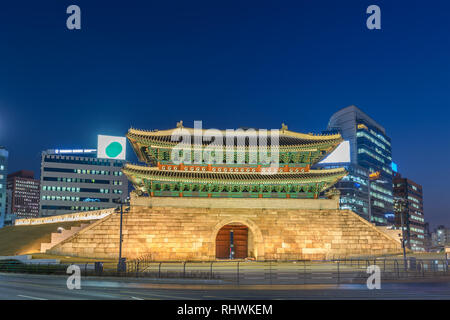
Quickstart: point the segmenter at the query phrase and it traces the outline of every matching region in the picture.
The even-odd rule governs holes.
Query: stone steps
[[[41,243],[41,245],[40,252],[43,253],[65,240],[77,233],[81,230],[88,226],[89,224],[84,223],[77,227],[71,227],[71,229],[66,230],[62,230],[62,232],[58,233],[59,232],[53,233],[51,235],[51,242],[49,243]]]

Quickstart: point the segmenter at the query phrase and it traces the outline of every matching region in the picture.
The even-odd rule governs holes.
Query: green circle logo
[[[123,149],[121,144],[118,142],[112,142],[106,147],[105,151],[107,156],[111,158],[115,158],[116,157],[121,153]]]

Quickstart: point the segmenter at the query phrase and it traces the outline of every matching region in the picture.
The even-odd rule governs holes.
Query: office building
[[[7,190],[6,187],[7,174],[8,162],[8,152],[4,147],[0,146],[0,228],[4,226],[4,224],[6,213]]]
[[[392,167],[391,140],[387,135],[385,128],[355,106],[349,106],[335,113],[329,120],[327,132],[339,132],[345,141],[349,141],[350,149],[350,162],[346,167],[350,175],[343,179],[336,186],[341,192],[341,209],[352,209],[361,216],[378,225],[387,225],[389,217],[393,215]],[[369,176],[376,177],[369,180]],[[370,185],[370,194],[367,192]]]
[[[97,149],[86,149],[64,150],[55,149],[42,152],[41,169],[41,183],[40,216],[49,216],[84,211],[96,210],[114,207],[118,205],[112,201],[118,199],[125,200],[128,196],[128,181],[121,171],[125,161],[116,159],[102,159],[97,157]]]
[[[17,219],[24,218],[36,218],[39,214],[39,207],[40,181],[35,179],[32,171],[21,170],[17,172],[9,174],[7,178],[8,201],[7,202],[7,214],[13,216]]]
[[[425,244],[426,240],[423,204],[423,191],[422,186],[409,179],[402,177],[399,173],[395,173],[393,180],[393,184],[395,223],[397,227],[401,228],[403,222],[403,227],[405,231],[405,238],[407,247],[414,251],[425,251]]]

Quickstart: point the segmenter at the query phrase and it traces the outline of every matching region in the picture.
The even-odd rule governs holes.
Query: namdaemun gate
[[[235,130],[209,130],[184,127],[180,121],[175,129],[146,131],[131,128],[127,133],[127,137],[140,162],[139,164],[126,164],[122,170],[136,189],[131,192],[129,207],[123,215],[123,239],[122,256],[131,259],[147,256],[156,261],[210,261],[221,259],[283,260],[323,259],[400,253],[400,242],[351,211],[339,209],[339,192],[332,186],[348,173],[342,168],[316,170],[311,168],[335,149],[343,140],[340,134],[324,135],[305,134],[291,131],[284,124],[280,130]],[[85,257],[118,258],[120,214],[112,212],[90,224],[65,240],[48,249],[47,253]]]

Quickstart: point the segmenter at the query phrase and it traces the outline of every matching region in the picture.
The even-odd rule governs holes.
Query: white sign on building
[[[98,135],[98,139],[97,156],[99,158],[112,159],[121,160],[125,160],[126,156],[126,138],[124,137],[109,136],[103,135]]]

